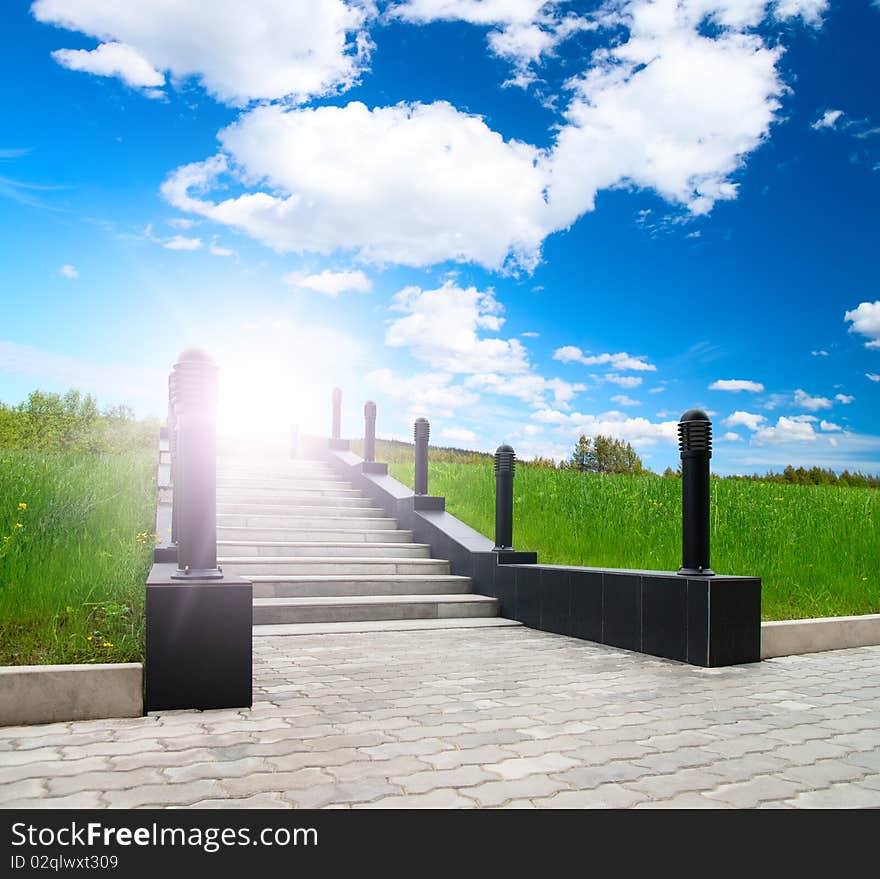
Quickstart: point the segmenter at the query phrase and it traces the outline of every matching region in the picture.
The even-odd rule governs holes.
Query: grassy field
[[[760,576],[763,581],[763,618],[769,620],[880,613],[880,491],[868,489],[781,485],[714,480],[711,517],[712,565],[716,572]],[[516,473],[515,492],[514,544],[517,549],[537,551],[542,563],[676,570],[681,562],[681,486],[677,478],[609,476],[519,466]],[[429,493],[446,496],[448,511],[491,538],[494,527],[494,473],[490,463],[464,464],[437,462],[430,464]],[[389,472],[411,487],[414,467],[405,454],[398,454]]]
[[[155,508],[155,451],[112,454],[38,453],[0,450],[0,664],[27,664],[140,661],[144,653],[144,582],[150,565]]]

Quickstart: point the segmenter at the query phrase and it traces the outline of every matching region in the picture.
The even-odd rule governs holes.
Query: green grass
[[[711,518],[712,566],[719,573],[761,576],[764,620],[775,620],[880,613],[880,492],[870,489],[766,484],[714,479]],[[676,570],[681,563],[681,481],[652,476],[606,476],[520,466],[515,477],[514,545],[517,549],[537,551],[541,563]],[[461,464],[437,462],[430,464],[429,493],[446,496],[448,511],[488,537],[494,533],[494,474],[491,464]],[[389,470],[396,478],[412,487],[413,466],[399,457]]]
[[[139,661],[143,659],[145,579],[151,562],[155,508],[155,451],[104,455],[0,451],[0,664],[30,664]]]

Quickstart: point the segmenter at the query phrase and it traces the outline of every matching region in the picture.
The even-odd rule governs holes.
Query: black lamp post
[[[710,566],[710,487],[711,423],[707,414],[700,409],[690,409],[682,415],[678,428],[682,475],[682,565],[678,573],[682,575],[715,575]]]
[[[513,550],[512,538],[513,524],[513,487],[516,455],[513,448],[506,444],[498,447],[495,454],[496,498],[495,525],[495,542],[494,551]]]
[[[376,419],[376,404],[372,401],[366,401],[364,408],[365,428],[364,451],[364,461],[371,463],[375,461]]]
[[[216,529],[216,439],[217,367],[206,352],[194,348],[183,351],[175,365],[171,381],[177,438],[174,499],[179,568],[170,576],[175,579],[221,579],[223,575],[217,564]]]
[[[428,448],[430,427],[427,418],[420,417],[415,420],[414,427],[415,457],[414,485],[415,495],[428,495]]]

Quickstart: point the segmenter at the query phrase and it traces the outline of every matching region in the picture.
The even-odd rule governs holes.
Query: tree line
[[[0,404],[0,449],[27,450],[45,452],[107,453],[154,449],[158,441],[158,423],[153,420],[138,420],[128,406],[113,406],[100,410],[94,396],[72,389],[63,394],[49,393],[37,390],[30,393],[26,401],[16,405]]]

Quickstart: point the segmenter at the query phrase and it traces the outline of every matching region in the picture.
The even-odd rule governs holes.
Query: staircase
[[[253,580],[255,634],[313,634],[326,632],[517,625],[498,617],[496,599],[472,593],[470,577],[450,575],[449,561],[432,558],[430,545],[414,543],[412,532],[403,530],[359,490],[337,476],[325,461],[276,459],[259,461],[220,457],[217,466],[217,558],[225,571]]]

